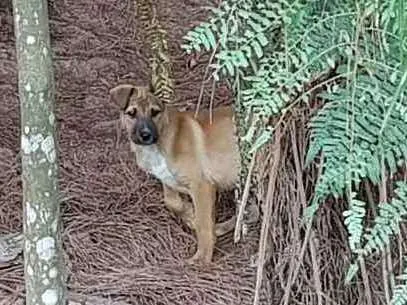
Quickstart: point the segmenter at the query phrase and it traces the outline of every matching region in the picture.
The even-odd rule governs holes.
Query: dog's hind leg
[[[164,194],[164,202],[167,208],[172,211],[178,216],[182,218],[183,221],[191,230],[196,231],[196,224],[193,206],[191,202],[185,202],[180,196],[178,192],[167,186],[163,184]],[[218,237],[226,234],[234,230],[236,220],[236,216],[232,216],[231,218],[222,222],[215,224],[215,235]]]

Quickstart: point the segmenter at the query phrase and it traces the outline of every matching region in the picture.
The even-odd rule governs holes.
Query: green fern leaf
[[[403,282],[397,285],[396,285],[394,289],[392,298],[390,302],[390,305],[406,305],[407,303],[407,269],[406,267],[403,274],[397,277],[398,281],[399,280]]]
[[[260,44],[257,40],[252,40],[250,43],[250,44],[254,51],[258,59],[262,58],[263,56],[263,52],[262,48]]]
[[[407,216],[407,183],[403,182],[397,182],[395,191],[398,198],[393,199],[390,203],[383,203],[379,204],[379,214],[374,221],[375,223],[370,232],[365,235],[366,243],[363,249],[364,251],[364,255],[369,255],[376,250],[384,248],[390,241],[391,236],[398,233],[400,224],[403,218]]]
[[[356,275],[359,270],[359,265],[356,263],[349,265],[347,272],[345,276],[345,284],[349,284]]]

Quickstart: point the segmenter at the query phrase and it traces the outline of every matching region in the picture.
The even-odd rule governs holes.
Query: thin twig
[[[213,105],[214,97],[216,85],[216,81],[217,80],[213,79],[212,86],[211,98],[210,101],[209,110],[210,124],[212,124],[213,114],[212,115]]]
[[[298,258],[295,256],[293,256],[291,262],[290,267],[289,274],[286,286],[284,290],[284,295],[282,301],[283,305],[288,305],[290,295],[292,286],[295,282],[298,275],[299,269],[302,263],[304,255],[305,255],[306,246],[307,246],[310,238],[312,227],[312,221],[308,221],[310,222],[307,224],[306,233],[304,239],[304,241],[299,254]],[[322,163],[319,167],[318,178],[321,174],[322,168],[323,168]],[[325,160],[322,152],[321,156],[321,160]],[[294,267],[295,269],[293,270]],[[295,267],[294,266],[295,263]]]
[[[320,276],[320,269],[317,256],[316,243],[313,230],[311,230],[310,248],[312,264],[313,269],[314,283],[315,288],[317,295],[317,299],[318,305],[322,305],[323,304],[322,295],[322,286]]]
[[[249,193],[251,177],[252,173],[255,163],[257,151],[256,151],[253,156],[250,163],[246,180],[241,202],[239,208],[239,210],[237,216],[235,228],[234,233],[234,241],[235,243],[239,242],[239,241],[241,237],[241,230],[243,217],[247,202]]]
[[[296,126],[294,120],[291,125],[292,128],[291,135],[292,150],[294,159],[296,174],[297,186],[301,204],[303,208],[306,208],[306,197],[303,183],[302,178],[302,169],[300,163],[299,151],[296,138]],[[315,234],[312,229],[311,234],[310,245],[312,265],[313,266],[314,284],[317,295],[318,305],[322,305],[322,286],[320,276],[320,270],[317,257],[316,245],[316,241],[314,237]]]
[[[373,303],[369,281],[368,273],[366,267],[365,261],[363,257],[361,257],[360,262],[361,272],[362,276],[363,284],[365,288],[366,304],[368,305],[372,305]]]
[[[307,226],[306,232],[303,244],[301,248],[300,253],[297,260],[293,256],[293,258],[292,262],[296,261],[295,265],[293,265],[295,269],[291,272],[290,273],[289,278],[287,282],[287,284],[284,290],[283,303],[284,305],[288,305],[289,299],[289,294],[290,296],[292,286],[295,282],[297,278],[300,267],[302,264],[303,259],[305,252],[307,246],[310,238],[312,226],[312,225],[311,221]]]
[[[280,146],[281,137],[282,133],[281,128],[277,128],[275,135],[275,141],[271,149],[274,151],[273,156],[273,160],[270,172],[268,188],[266,199],[266,203],[265,212],[262,223],[260,236],[258,261],[257,268],[256,284],[254,301],[254,305],[258,305],[260,300],[260,292],[263,275],[263,269],[265,261],[265,257],[267,245],[267,238],[269,230],[271,219],[272,207],[274,200],[274,194],[278,168],[280,163],[281,145]]]
[[[218,41],[210,57],[208,65],[206,67],[202,83],[200,89],[200,93],[198,99],[196,108],[195,113],[195,118],[197,117],[202,101],[204,89],[205,80],[209,71],[210,65],[212,62],[217,50],[219,43]]]

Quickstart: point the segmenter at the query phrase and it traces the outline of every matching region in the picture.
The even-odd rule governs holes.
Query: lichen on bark
[[[54,82],[49,31],[47,2],[40,0],[13,0],[13,8],[18,68],[18,86],[21,115],[21,143],[22,165],[23,201],[24,258],[25,270],[26,305],[60,305],[66,303],[65,273],[62,248],[58,189],[57,138],[54,110],[55,104]]]

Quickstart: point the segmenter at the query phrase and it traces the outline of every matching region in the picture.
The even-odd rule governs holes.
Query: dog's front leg
[[[195,230],[194,212],[191,202],[185,202],[180,196],[178,192],[163,183],[164,202],[168,209],[172,211],[177,215],[182,218],[184,222],[190,229]]]
[[[195,207],[195,223],[197,242],[197,251],[187,262],[192,263],[199,262],[204,263],[210,263],[212,259],[216,240],[215,229],[215,220],[214,216],[215,211],[216,189],[213,185],[205,181],[202,181],[191,189],[191,194]]]

